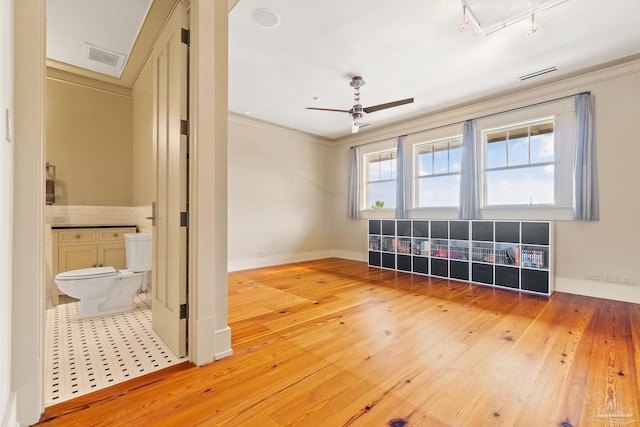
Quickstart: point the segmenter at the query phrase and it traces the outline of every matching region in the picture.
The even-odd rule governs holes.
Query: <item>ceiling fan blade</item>
[[[381,110],[398,106],[414,102],[414,98],[408,98],[406,99],[400,100],[383,104],[381,104],[374,106],[366,107],[362,110],[366,113],[369,113]]]
[[[326,111],[341,112],[348,113],[351,111],[347,110],[336,109],[318,108],[312,107],[308,107],[305,109],[314,110]]]

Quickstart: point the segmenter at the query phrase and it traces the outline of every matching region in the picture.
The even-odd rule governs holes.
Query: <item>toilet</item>
[[[152,258],[152,235],[147,233],[129,233],[124,235],[127,270],[118,270],[112,267],[98,267],[75,270],[59,273],[55,278],[55,283],[62,292],[69,296],[79,299],[79,312],[80,318],[94,317],[127,311],[136,307],[134,297],[139,290],[146,290],[150,287]]]

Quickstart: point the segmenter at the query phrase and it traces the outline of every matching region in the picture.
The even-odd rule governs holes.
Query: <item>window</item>
[[[531,123],[491,130],[483,133],[485,155],[484,176],[484,206],[513,205],[552,205],[556,202],[555,187],[555,175],[554,122],[552,118]]]
[[[461,138],[457,138],[415,145],[414,148],[415,170],[414,176],[415,180],[414,186],[415,190],[415,207],[420,208],[447,207],[455,207],[459,206],[460,190],[460,179],[462,143]]]
[[[564,220],[572,218],[572,169],[575,134],[574,99],[562,99],[525,108],[518,108],[504,113],[492,114],[476,119],[475,149],[473,155],[473,175],[479,192],[480,214],[483,219],[518,219]],[[409,218],[451,218],[458,215],[461,193],[463,143],[461,133],[463,125],[459,122],[405,135],[403,139],[404,165],[404,180]],[[367,144],[360,149],[358,161],[359,205],[367,218],[389,217],[389,210],[396,208],[397,168],[397,139],[388,139]]]
[[[503,219],[519,218],[524,219],[566,220],[572,218],[572,176],[575,133],[575,112],[573,99],[564,99],[486,117],[476,121],[478,132],[477,139],[479,146],[478,169],[480,184],[482,218]]]
[[[396,185],[397,175],[396,154],[396,150],[387,150],[389,151],[377,152],[368,154],[364,156],[366,167],[366,208],[369,209],[391,208],[395,209],[396,203]]]

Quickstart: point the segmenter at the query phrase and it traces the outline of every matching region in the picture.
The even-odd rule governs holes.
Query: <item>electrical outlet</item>
[[[264,252],[260,252],[259,255],[260,257],[264,257],[265,255],[265,253]]]
[[[600,281],[601,279],[601,278],[600,274],[594,273],[587,273],[587,279],[589,280]]]
[[[625,277],[624,278],[620,278],[620,282],[621,284],[630,285],[635,285],[635,278]]]
[[[605,274],[603,277],[603,280],[606,282],[610,282],[615,283],[617,282],[617,278],[616,275],[609,274]]]

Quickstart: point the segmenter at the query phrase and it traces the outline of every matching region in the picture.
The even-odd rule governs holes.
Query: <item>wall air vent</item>
[[[520,80],[523,81],[536,77],[552,72],[557,71],[557,68],[554,66],[549,68],[541,70],[528,74],[519,77]]]
[[[126,58],[126,55],[112,51],[93,45],[89,43],[85,42],[84,45],[84,55],[85,59],[103,64],[118,69],[122,68]]]

